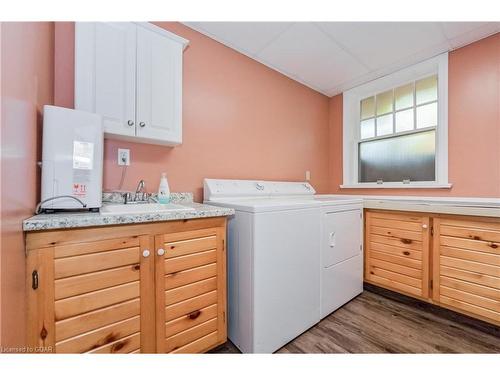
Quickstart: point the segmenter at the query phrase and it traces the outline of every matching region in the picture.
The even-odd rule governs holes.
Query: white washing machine
[[[328,196],[315,196],[315,191],[309,183],[204,179],[204,203],[234,208],[236,213],[228,222],[228,337],[243,353],[272,353],[315,324],[321,319],[362,291],[362,250],[359,245],[362,237],[361,200],[344,200]]]

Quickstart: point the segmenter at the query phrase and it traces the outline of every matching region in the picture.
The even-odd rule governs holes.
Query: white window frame
[[[448,52],[388,75],[351,89],[343,93],[343,183],[339,188],[449,188],[453,185],[448,182]],[[398,182],[385,182],[381,183],[373,182],[363,183],[358,181],[358,144],[360,140],[360,100],[435,74],[438,76],[438,124],[436,128],[436,180],[430,182],[412,181],[408,183]]]

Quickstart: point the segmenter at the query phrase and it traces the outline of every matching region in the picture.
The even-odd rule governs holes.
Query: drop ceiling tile
[[[466,22],[454,23],[443,23],[443,29],[449,40],[450,45],[454,49],[461,47],[488,36],[500,31],[500,22],[485,22],[481,23],[477,22]]]
[[[277,36],[292,24],[292,22],[187,22],[186,25],[194,29],[210,36],[214,39],[239,50],[244,53],[250,55],[254,55],[264,47]]]
[[[438,23],[422,22],[322,22],[317,25],[362,62],[373,69],[378,69],[394,62],[402,59],[433,46],[441,44],[447,46],[448,42]]]
[[[444,52],[447,50],[447,44],[443,43],[434,47],[418,53],[416,53],[396,62],[391,63],[381,68],[373,70],[363,75],[358,76],[352,79],[325,91],[328,96],[332,96],[350,89],[357,86],[395,72],[419,62],[420,62]]]
[[[449,40],[456,37],[470,32],[486,24],[485,22],[442,22],[441,24],[445,35]]]
[[[366,73],[367,69],[337,45],[324,33],[311,23],[302,22],[294,24],[280,35],[271,43],[256,55],[257,59],[281,71],[290,76],[295,76],[321,91],[328,89],[353,77]]]

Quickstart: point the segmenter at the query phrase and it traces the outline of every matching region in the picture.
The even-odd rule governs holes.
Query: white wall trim
[[[167,37],[172,40],[178,42],[182,44],[184,50],[189,44],[189,40],[188,40],[173,33],[153,24],[149,22],[132,22],[137,25],[147,29],[151,31],[155,32]]]
[[[357,144],[359,137],[359,104],[362,99],[432,74],[438,74],[438,125],[436,131],[436,182],[411,182],[407,185],[400,182],[377,184],[376,188],[404,188],[421,187],[438,188],[452,187],[448,182],[448,53],[444,53],[435,57],[375,80],[346,91],[343,95],[343,183],[340,188],[366,187],[370,188],[372,184],[358,183],[358,155]]]
[[[387,182],[382,184],[372,183],[360,183],[348,185],[344,184],[340,185],[340,189],[396,189],[394,188],[401,189],[412,189],[416,188],[425,189],[448,189],[452,187],[452,184],[445,184],[422,182],[416,182],[405,184],[398,182]]]

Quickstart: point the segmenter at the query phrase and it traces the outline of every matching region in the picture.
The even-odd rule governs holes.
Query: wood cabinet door
[[[371,283],[413,296],[425,299],[429,298],[429,289],[430,283],[429,270],[430,266],[429,259],[429,217],[416,213],[402,213],[374,211],[367,211],[365,227],[365,280]]]
[[[136,136],[136,27],[133,23],[125,22],[76,22],[75,27],[75,108],[103,115],[103,124],[105,133],[120,136]]]
[[[28,254],[27,282],[28,292],[28,345],[33,348],[42,347],[51,352],[62,353],[120,353],[155,352],[154,299],[154,236],[142,235],[81,242],[69,242],[46,248],[30,250]]]
[[[487,320],[496,324],[500,324],[500,222],[474,220],[473,218],[459,219],[438,218],[434,220],[433,267],[433,300],[443,306]]]
[[[205,229],[197,229],[177,233],[160,235],[156,236],[156,297],[157,351],[165,353],[195,353],[204,352],[226,341],[226,266],[225,243],[225,223],[224,226]]]
[[[137,33],[137,136],[149,140],[153,143],[176,145],[182,143],[182,128],[181,124],[182,108],[182,58],[183,48],[182,44],[154,31],[138,26]]]

